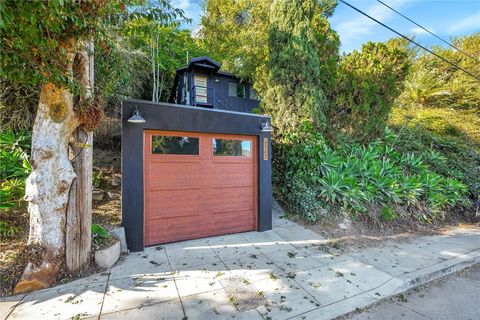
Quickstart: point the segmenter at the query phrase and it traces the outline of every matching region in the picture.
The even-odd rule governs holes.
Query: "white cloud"
[[[186,17],[192,19],[191,23],[183,23],[182,28],[188,29],[192,30],[194,34],[198,32],[199,25],[201,13],[202,13],[201,2],[200,0],[172,0],[171,4],[174,7],[180,9],[184,11]]]
[[[414,27],[409,30],[409,32],[415,35],[417,35],[430,34],[427,31],[419,27]],[[431,28],[425,28],[434,34],[435,30]]]
[[[190,1],[188,0],[175,0],[172,2],[172,6],[176,8],[181,9],[185,11],[189,9],[190,7]]]
[[[347,9],[352,13],[347,16],[343,15],[339,17],[333,17],[332,22],[333,27],[340,35],[342,42],[347,42],[352,39],[372,34],[375,27],[381,27],[374,21],[351,8]],[[366,1],[348,1],[354,6],[365,12],[374,18],[382,22],[386,22],[392,19],[396,14],[388,8],[377,2],[367,7],[362,6]],[[401,9],[404,5],[413,0],[393,0],[388,2],[388,5],[396,9]]]
[[[450,34],[459,32],[464,31],[468,31],[473,30],[480,31],[480,12],[478,12],[462,19],[457,23],[451,26],[449,29]]]

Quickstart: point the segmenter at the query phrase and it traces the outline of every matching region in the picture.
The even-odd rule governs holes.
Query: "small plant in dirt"
[[[92,245],[95,250],[100,250],[108,247],[115,243],[117,240],[114,236],[110,234],[108,230],[104,228],[97,224],[92,224]]]
[[[99,172],[95,171],[92,175],[92,185],[97,188],[100,188],[102,184],[102,180],[101,176]]]
[[[385,207],[381,209],[380,214],[381,219],[385,221],[390,221],[396,219],[398,216],[391,207]]]
[[[92,177],[92,185],[96,188],[103,189],[108,188],[106,189],[111,188],[109,181],[114,172],[110,169],[106,169],[94,167]]]
[[[19,232],[19,228],[8,223],[0,220],[0,236],[5,237],[11,237],[18,233]]]

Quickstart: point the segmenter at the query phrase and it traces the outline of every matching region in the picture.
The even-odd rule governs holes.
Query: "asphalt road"
[[[448,276],[400,295],[389,299],[372,306],[365,310],[359,311],[338,319],[361,320],[448,320],[480,320],[480,263],[470,268]]]

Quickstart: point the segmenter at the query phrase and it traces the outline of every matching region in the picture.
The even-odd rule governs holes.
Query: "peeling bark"
[[[73,99],[69,90],[57,87],[51,84],[42,86],[39,104],[32,135],[32,154],[31,158],[33,170],[26,182],[26,191],[25,200],[29,202],[28,210],[30,215],[30,230],[28,244],[33,245],[44,246],[56,256],[63,254],[64,242],[65,211],[67,207],[68,197],[70,186],[75,176],[72,166],[68,157],[68,139],[77,125],[73,109]],[[60,119],[57,114],[64,114]]]
[[[28,263],[20,281],[15,288],[15,293],[26,292],[35,290],[50,286],[56,279],[65,251],[65,220],[69,194],[71,184],[76,176],[68,156],[68,142],[72,133],[79,124],[73,109],[73,96],[68,88],[59,87],[51,83],[42,85],[37,113],[32,134],[32,144],[31,157],[32,171],[26,181],[25,200],[29,202],[28,209],[30,217],[30,229],[28,241],[28,246],[42,247],[46,250],[41,264],[37,265],[33,262]]]

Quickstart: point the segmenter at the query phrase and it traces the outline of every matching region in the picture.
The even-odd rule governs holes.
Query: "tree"
[[[149,90],[149,98],[153,101],[165,101],[169,96],[175,75],[176,69],[188,62],[187,59],[196,56],[207,55],[207,53],[192,36],[190,30],[181,30],[177,24],[169,26],[149,20],[145,18],[127,22],[123,28],[123,32],[129,40],[129,47],[133,50],[138,50],[144,53],[145,59],[150,65],[150,76],[144,87]]]
[[[334,105],[329,114],[334,134],[344,133],[358,141],[365,142],[382,134],[395,99],[401,93],[402,83],[406,76],[410,65],[407,51],[395,43],[378,43],[368,42],[362,46],[361,52],[356,50],[341,58],[338,68]]]
[[[325,113],[328,103],[322,88],[322,79],[320,61],[317,50],[318,44],[312,24],[318,4],[315,0],[299,1],[276,0],[272,3],[270,19],[269,44],[270,51],[268,69],[268,87],[264,102],[267,109],[272,114],[275,127],[281,134],[297,128],[304,119],[309,119],[321,132],[326,126],[326,120]]]
[[[469,75],[445,62],[427,53],[418,54],[411,59],[413,64],[408,74],[405,84],[405,88],[399,100],[400,105],[406,105],[413,104],[424,107],[433,107],[466,108],[464,109],[477,108],[480,104],[480,87],[477,80]],[[480,50],[480,33],[474,33],[474,34],[454,39],[452,44],[470,56],[468,56],[461,52],[450,48],[445,48],[439,47],[433,48],[434,52],[476,75],[480,75],[480,64],[478,59]]]
[[[221,62],[223,68],[234,73],[239,77],[253,81],[255,88],[260,96],[264,96],[267,89],[268,65],[270,51],[269,46],[270,15],[275,13],[272,6],[272,0],[244,0],[236,1],[208,0],[205,6],[205,14],[202,18],[199,35],[205,48],[210,52],[215,59]],[[314,8],[315,12],[311,26],[314,30],[315,35],[318,39],[318,52],[322,66],[321,73],[331,71],[331,66],[336,64],[338,57],[339,40],[337,35],[331,28],[326,18],[332,15],[336,5],[336,0],[319,0]],[[322,81],[331,82],[331,74],[325,74]]]
[[[89,80],[88,44],[94,34],[104,32],[106,26],[104,21],[112,22],[144,16],[159,20],[175,18],[180,13],[171,7],[168,1],[160,0],[158,7],[146,10],[139,10],[135,7],[127,11],[123,2],[100,0],[79,1],[67,0],[43,1],[9,1],[0,3],[0,28],[2,49],[0,55],[2,66],[0,73],[3,78],[14,83],[23,83],[40,86],[40,96],[33,130],[31,159],[32,171],[26,183],[26,199],[29,203],[30,229],[28,244],[32,251],[31,258],[15,291],[22,292],[46,287],[54,282],[62,264],[65,260],[65,230],[67,209],[72,207],[72,184],[75,179],[81,179],[76,174],[69,158],[69,142],[74,132],[78,129],[87,132],[93,129],[100,122],[102,113],[98,98],[90,96],[92,84]],[[83,183],[88,192],[91,185]],[[87,207],[83,210],[90,212],[91,208]],[[132,0],[137,4],[141,2]]]
[[[340,40],[338,34],[332,29],[327,19],[332,14],[335,7],[336,1],[333,1],[333,4],[326,1],[324,1],[323,5],[318,5],[312,23],[317,45],[317,52],[319,60],[319,64],[321,80],[321,87],[328,99],[330,104],[334,99],[337,75],[337,68],[339,57]]]
[[[206,49],[212,53],[213,58],[222,63],[222,68],[230,71],[242,78],[251,80],[255,83],[255,87],[260,94],[264,94],[265,88],[267,71],[266,66],[269,54],[268,43],[269,16],[271,0],[242,0],[236,1],[208,0],[205,5],[205,14],[201,20],[201,28],[199,34]]]

